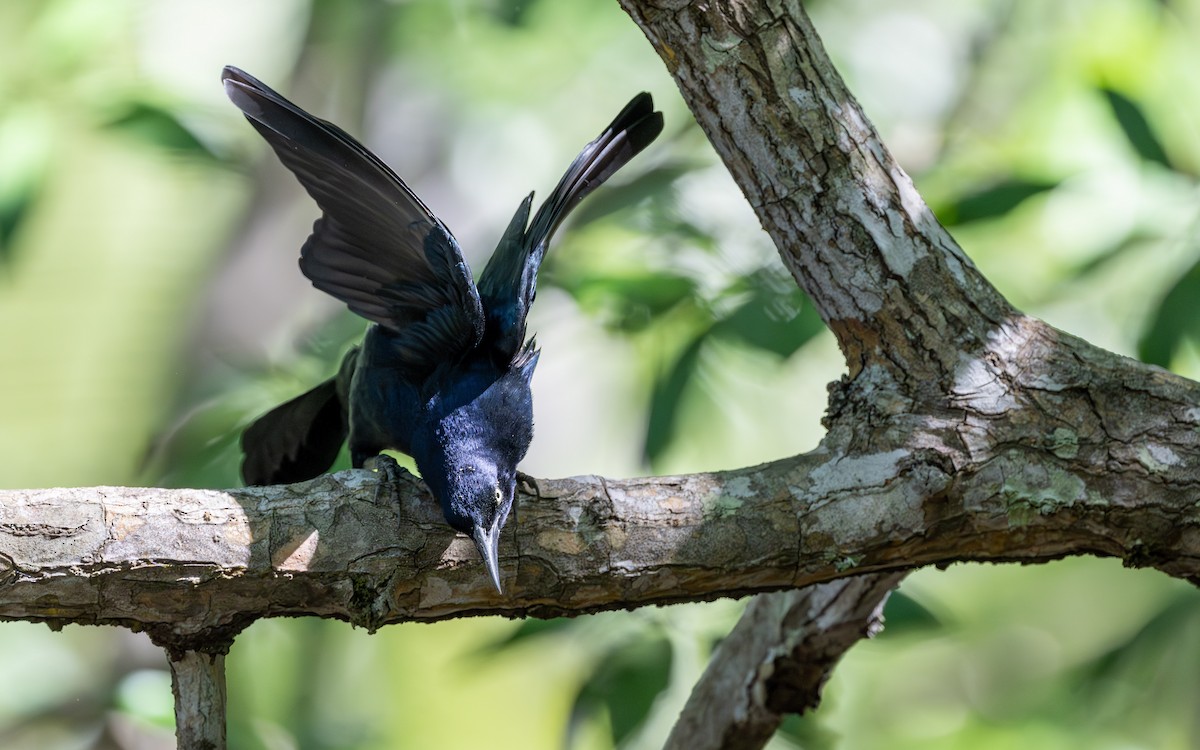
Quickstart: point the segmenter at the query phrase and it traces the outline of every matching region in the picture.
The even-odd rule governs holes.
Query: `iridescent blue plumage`
[[[309,115],[256,79],[231,66],[223,72],[225,91],[324,212],[301,250],[300,268],[316,287],[339,299],[372,323],[361,346],[349,352],[337,376],[260,417],[243,433],[243,477],[248,484],[271,484],[306,480],[327,470],[346,439],[356,468],[388,448],[411,454],[451,526],[473,538],[498,589],[497,542],[514,500],[517,467],[532,440],[532,401],[530,382],[539,353],[526,338],[526,317],[536,291],[536,276],[550,239],[570,210],[658,136],[663,122],[648,93],[638,94],[598,138],[586,146],[530,221],[532,193],[522,201],[476,286],[458,245],[447,228],[383,162],[337,126]]]

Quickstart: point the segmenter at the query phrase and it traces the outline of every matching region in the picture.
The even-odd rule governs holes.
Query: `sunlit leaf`
[[[671,238],[676,239],[682,244],[690,249],[696,249],[712,252],[721,250],[721,242],[708,231],[685,219],[680,217],[672,211],[663,211],[661,216],[653,216],[651,222],[646,229],[647,233],[657,238]]]
[[[778,735],[793,744],[793,746],[805,750],[833,750],[840,746],[839,735],[834,731],[828,728],[821,716],[810,711],[802,715],[788,714],[779,726]]]
[[[999,218],[1006,215],[1030,198],[1053,189],[1060,183],[1054,181],[1032,180],[1016,177],[1010,177],[972,191],[953,201],[940,207],[936,211],[939,220],[946,226],[960,225],[976,221]]]
[[[1141,665],[1151,670],[1163,655],[1164,648],[1169,647],[1173,635],[1188,631],[1189,627],[1200,622],[1200,600],[1190,594],[1173,597],[1139,629],[1081,668],[1087,683],[1117,679],[1121,670]]]
[[[708,328],[693,339],[663,377],[655,383],[651,397],[643,454],[648,461],[652,462],[658,458],[672,441],[677,425],[678,413],[687,387],[697,368],[702,348],[712,329]]]
[[[755,289],[749,299],[715,326],[714,334],[734,338],[753,347],[787,358],[824,329],[824,325],[819,315],[804,293],[788,278],[784,279],[786,286],[781,288],[776,284],[767,283],[763,273],[750,278]]]
[[[1200,262],[1196,262],[1176,283],[1159,304],[1148,326],[1140,338],[1138,348],[1139,358],[1146,362],[1168,368],[1179,346],[1185,338],[1200,340]]]
[[[1130,144],[1143,160],[1161,165],[1169,169],[1173,167],[1160,141],[1139,105],[1123,94],[1109,87],[1101,86],[1099,90],[1104,96],[1117,122]]]
[[[216,161],[221,158],[194,135],[173,113],[158,105],[144,101],[130,102],[122,113],[107,123],[107,127],[151,146],[184,156]]]
[[[1159,236],[1142,231],[1135,231],[1122,237],[1110,246],[1078,265],[1067,274],[1072,281],[1079,281],[1108,267],[1110,263],[1120,258],[1130,251],[1141,249],[1148,243],[1161,239]]]
[[[942,624],[938,617],[917,601],[900,591],[894,591],[889,596],[884,609],[884,626],[882,637],[888,637],[938,629]]]
[[[115,701],[117,709],[150,724],[173,730],[175,725],[175,719],[171,694],[171,674],[164,669],[137,669],[124,676],[117,686],[115,693]]]
[[[656,699],[669,684],[672,656],[671,645],[664,637],[638,638],[609,653],[600,663],[577,695],[572,712],[571,727],[577,726],[582,719],[601,709],[606,709],[611,725],[614,745],[618,745],[640,726],[648,715]]]
[[[53,127],[46,114],[35,107],[9,110],[0,122],[0,264],[12,261],[15,237],[20,227],[32,210],[45,185],[53,146]]]
[[[576,211],[572,219],[573,224],[578,227],[629,208],[648,198],[660,197],[668,194],[671,187],[679,178],[697,168],[695,164],[676,162],[658,166],[643,172],[627,182],[607,184],[604,189],[592,194]]]
[[[222,380],[209,379],[193,382],[186,374],[179,381],[179,403],[169,424],[162,424],[148,449],[142,468],[145,478],[157,486],[176,487],[218,487],[240,485],[239,468],[242,456],[239,444],[241,433],[250,420],[335,374],[344,355],[362,336],[365,324],[361,318],[347,311],[340,311],[300,335],[295,342],[295,356],[285,363],[252,371],[248,368],[238,376]],[[348,451],[342,449],[330,472],[349,467]]]
[[[226,487],[240,484],[239,468],[241,459],[239,444],[240,433],[245,424],[247,415],[230,399],[217,398],[196,407],[178,419],[177,423],[154,438],[143,460],[142,472],[157,486],[170,487]]]
[[[526,27],[531,12],[535,7],[537,0],[499,0],[489,8],[492,16],[505,25],[514,28]]]
[[[681,302],[692,297],[695,292],[695,282],[690,278],[670,273],[647,270],[638,270],[618,275],[587,275],[576,278],[554,277],[554,283],[572,295],[584,309],[603,312],[606,326],[626,333],[641,330],[656,318]]]
[[[23,221],[30,212],[35,203],[40,183],[29,182],[18,186],[11,190],[0,191],[0,263],[6,264],[12,262],[15,236]]]
[[[561,633],[572,628],[577,621],[569,618],[556,618],[548,619],[526,618],[515,628],[499,639],[485,643],[477,650],[475,654],[487,655],[508,649],[548,635],[552,635]]]

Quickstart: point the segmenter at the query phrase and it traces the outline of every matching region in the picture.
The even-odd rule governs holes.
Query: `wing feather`
[[[455,238],[405,183],[375,155],[337,126],[309,114],[256,79],[235,68],[227,67],[222,74],[226,92],[324,212],[300,252],[300,268],[317,288],[345,302],[352,311],[399,334],[397,342],[414,341],[415,350],[404,355],[416,367],[434,367],[477,346],[484,332],[483,310],[471,273]]]

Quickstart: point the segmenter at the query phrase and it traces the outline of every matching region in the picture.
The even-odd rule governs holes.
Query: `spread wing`
[[[662,132],[663,124],[662,113],[654,111],[651,94],[644,92],[634,97],[599,136],[584,147],[529,223],[532,194],[522,202],[480,278],[479,291],[485,312],[488,344],[498,360],[512,361],[523,348],[527,313],[535,295],[537,274],[550,238],[573,208],[653,141]]]
[[[222,77],[227,94],[324,212],[301,251],[300,268],[317,288],[345,302],[352,311],[392,331],[403,363],[428,370],[477,346],[484,332],[483,308],[469,269],[454,237],[402,180],[376,156],[336,125],[312,116],[264,84],[235,67],[225,67]]]

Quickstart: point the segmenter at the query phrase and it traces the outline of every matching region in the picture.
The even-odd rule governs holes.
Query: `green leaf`
[[[1068,272],[1069,278],[1074,281],[1080,281],[1107,268],[1110,263],[1119,259],[1128,252],[1146,250],[1146,244],[1161,241],[1161,236],[1140,230],[1136,230],[1126,235],[1095,255],[1078,264]]]
[[[1174,355],[1185,338],[1200,340],[1200,261],[1197,261],[1176,283],[1168,292],[1159,305],[1148,326],[1139,340],[1138,349],[1139,358],[1145,362],[1166,368],[1170,366]]]
[[[504,25],[513,29],[522,28],[529,26],[531,13],[535,8],[537,0],[499,0],[490,10],[491,16]]]
[[[29,182],[8,190],[0,191],[0,263],[7,264],[12,263],[14,251],[14,239],[21,225],[35,204],[41,184]]]
[[[672,659],[671,645],[663,636],[636,639],[624,646],[611,651],[598,665],[596,670],[582,687],[575,700],[569,725],[568,745],[580,721],[602,709],[606,710],[610,721],[614,746],[628,738],[643,722],[649,714],[655,700],[669,684]]]
[[[678,414],[685,391],[697,368],[702,348],[712,329],[707,328],[691,341],[664,376],[655,383],[652,394],[643,451],[644,458],[652,463],[663,453],[673,439],[677,425]]]
[[[249,415],[232,399],[214,398],[195,406],[174,424],[170,425],[152,440],[143,458],[139,473],[156,486],[212,488],[236,486],[241,483],[239,468],[242,456],[239,443],[241,432]]]
[[[961,225],[976,221],[999,218],[1005,216],[1030,198],[1053,189],[1060,183],[1055,181],[1029,180],[1017,177],[1010,177],[975,190],[939,208],[936,212],[939,220],[946,226]]]
[[[1117,122],[1130,144],[1143,160],[1158,164],[1169,169],[1174,169],[1160,141],[1139,105],[1128,97],[1112,88],[1102,86],[1098,88],[1104,96]]]
[[[692,279],[671,273],[648,270],[643,270],[617,275],[588,275],[575,278],[552,276],[552,282],[572,295],[583,308],[593,312],[602,311],[606,326],[626,333],[642,330],[659,316],[695,294],[696,284]]]
[[[32,210],[44,187],[54,147],[54,128],[52,120],[46,113],[35,107],[26,107],[9,110],[0,122],[0,210],[0,263],[12,262],[15,238],[21,226]]]
[[[114,700],[118,710],[152,725],[168,729],[174,729],[175,718],[171,696],[171,674],[165,670],[157,669],[137,669],[125,675],[116,686]]]
[[[695,170],[698,166],[689,162],[675,162],[655,167],[626,182],[606,185],[604,189],[593,194],[574,212],[573,221],[574,226],[579,227],[616,213],[626,210],[647,199],[661,198],[670,194],[670,189],[679,178]]]
[[[884,609],[884,629],[881,635],[886,637],[931,631],[942,627],[942,622],[937,616],[917,601],[899,591],[894,591],[889,596]]]
[[[1082,705],[1098,705],[1109,699],[1114,686],[1153,686],[1130,703],[1162,705],[1162,694],[1178,695],[1183,702],[1196,693],[1196,671],[1189,666],[1195,663],[1195,646],[1188,648],[1189,653],[1180,654],[1180,633],[1195,633],[1200,625],[1200,602],[1191,590],[1182,589],[1172,597],[1135,632],[1129,634],[1076,668],[1073,675]],[[1127,710],[1139,710],[1135,705],[1127,705]]]
[[[805,750],[836,750],[840,745],[840,737],[838,733],[826,726],[822,715],[811,710],[802,715],[788,714],[781,723],[778,730],[778,736],[790,741],[793,746]]]
[[[519,626],[502,637],[484,644],[474,653],[478,655],[490,655],[545,636],[559,634],[573,627],[577,621],[569,618],[540,619],[531,617],[522,620]]]
[[[787,358],[824,329],[824,324],[815,308],[790,277],[778,278],[779,274],[760,273],[750,275],[747,280],[754,288],[748,300],[715,326],[713,333],[738,340],[753,347]]]
[[[180,155],[211,161],[219,161],[220,157],[201,141],[171,112],[159,105],[143,101],[136,101],[128,104],[123,112],[106,123],[106,127],[154,147]]]

